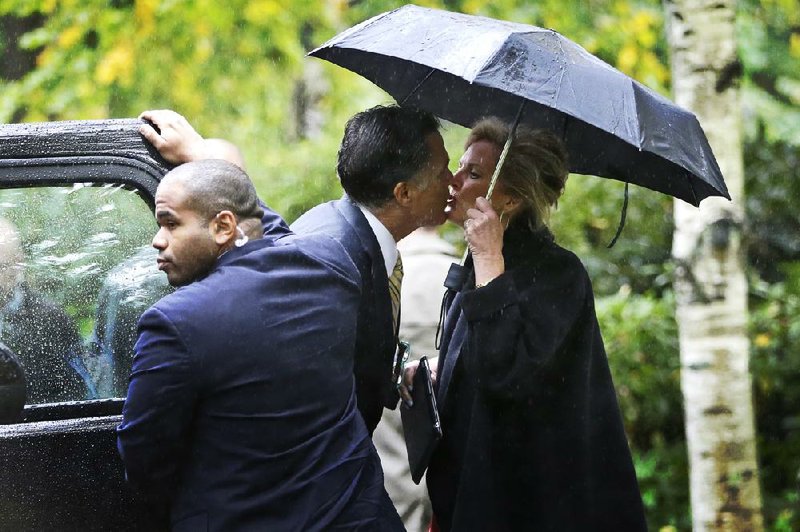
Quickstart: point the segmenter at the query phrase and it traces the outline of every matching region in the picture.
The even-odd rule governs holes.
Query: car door
[[[152,214],[155,189],[168,167],[138,132],[138,120],[112,120],[0,125],[0,341],[10,348],[24,371],[27,394],[24,408],[0,427],[0,530],[155,530],[163,525],[126,487],[122,463],[117,453],[115,429],[120,422],[135,337],[135,323],[142,311],[170,290],[163,275],[155,269],[155,251],[149,246],[156,229]]]

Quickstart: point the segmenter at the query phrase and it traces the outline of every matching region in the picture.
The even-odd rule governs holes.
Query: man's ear
[[[230,210],[223,210],[211,221],[210,228],[212,235],[218,246],[225,246],[236,239],[236,233],[237,221],[235,216]]]
[[[412,186],[408,182],[404,181],[399,181],[395,186],[393,192],[395,199],[399,205],[406,207],[412,202],[413,198],[414,191]]]

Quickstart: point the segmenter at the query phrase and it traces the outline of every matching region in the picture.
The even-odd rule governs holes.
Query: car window
[[[166,277],[156,269],[156,251],[149,246],[156,227],[149,207],[138,193],[124,186],[73,183],[65,186],[0,189],[0,339],[16,353],[25,371],[29,404],[82,400],[125,396],[132,358],[136,322],[142,311],[168,291]]]

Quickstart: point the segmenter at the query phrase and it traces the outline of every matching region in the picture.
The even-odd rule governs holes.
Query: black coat
[[[397,339],[393,324],[392,308],[384,259],[378,242],[366,218],[356,204],[345,195],[342,199],[318,205],[304,214],[292,224],[291,229],[299,234],[321,233],[330,236],[341,244],[357,267],[362,280],[357,322],[354,367],[358,408],[371,435],[381,418],[384,407],[395,408],[399,399],[392,378]]]
[[[444,386],[447,357],[459,353],[445,397],[439,397],[444,435],[433,457],[426,477],[434,510],[441,530],[467,531],[471,530],[636,531],[646,529],[643,507],[595,312],[593,292],[587,273],[576,255],[556,245],[547,231],[534,234],[519,224],[508,229],[504,238],[505,273],[486,286],[475,290],[472,274],[447,313],[439,364],[439,384]],[[464,321],[457,332],[457,320]]]

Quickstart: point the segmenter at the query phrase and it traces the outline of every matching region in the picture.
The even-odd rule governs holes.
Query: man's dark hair
[[[409,181],[430,160],[431,154],[426,143],[426,136],[439,131],[440,124],[433,115],[425,111],[391,105],[387,106],[377,106],[357,114],[348,120],[338,154],[337,172],[344,190],[357,203],[367,206],[381,206],[392,198],[395,185],[402,181]]]
[[[180,177],[187,193],[187,207],[209,221],[219,212],[225,210],[231,211],[240,220],[255,218],[260,219],[263,215],[263,210],[259,205],[257,193],[252,182],[246,173],[235,165],[221,159],[206,159],[183,164],[170,172],[176,177]]]

